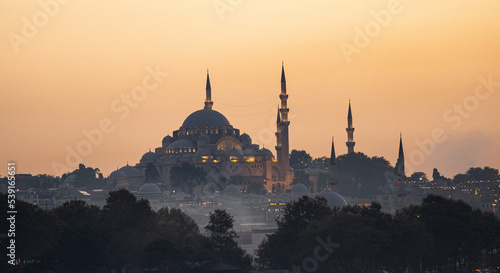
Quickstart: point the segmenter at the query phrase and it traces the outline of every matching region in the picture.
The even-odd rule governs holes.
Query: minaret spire
[[[328,181],[327,190],[330,190],[336,192],[339,181],[338,180],[337,171],[336,158],[334,144],[334,139],[332,135],[331,155],[330,159],[329,174]]]
[[[402,133],[400,133],[400,134],[399,152],[397,162],[395,167],[395,171],[397,175],[401,177],[403,179],[405,179],[406,175],[405,174],[405,164],[403,147],[402,138]]]
[[[287,106],[287,102],[288,96],[286,92],[286,82],[284,68],[284,64],[282,61],[281,82],[281,91],[279,97],[281,102],[281,106],[278,106],[277,125],[277,130],[276,134],[277,142],[276,148],[277,154],[277,160],[281,163],[282,167],[285,177],[288,172],[290,168],[289,161],[290,156],[289,153],[289,124],[288,117],[289,109]]]
[[[331,155],[330,162],[331,167],[332,166],[336,165],[336,158],[334,144],[334,139],[332,135]]]
[[[284,64],[282,61],[282,65],[281,80],[281,92],[282,94],[286,94],[286,82],[284,68]]]
[[[399,158],[403,159],[404,161],[404,154],[403,147],[402,138],[402,134],[400,131],[400,138],[399,153]]]
[[[204,109],[208,110],[212,110],[213,103],[211,99],[211,85],[210,83],[209,72],[207,68],[207,72],[206,89],[206,96],[205,105]]]
[[[352,119],[351,103],[349,98],[348,118],[347,116],[348,122],[348,126],[346,129],[348,137],[348,141],[346,143],[348,150],[348,154],[353,153],[354,153],[354,149],[355,143],[353,139],[353,135],[354,129]]]

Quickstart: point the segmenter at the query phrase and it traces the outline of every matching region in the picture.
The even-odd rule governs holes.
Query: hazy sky
[[[347,101],[352,101],[355,149],[371,156],[383,156],[394,165],[398,152],[399,133],[403,132],[407,172],[424,171],[430,176],[434,167],[447,177],[465,171],[472,166],[500,167],[500,1],[385,1],[348,0],[312,1],[284,0],[232,0],[70,1],[43,0],[29,1],[0,0],[0,64],[1,116],[0,175],[7,174],[7,161],[17,161],[18,172],[62,174],[62,165],[74,170],[73,150],[85,165],[100,168],[105,175],[127,163],[136,164],[144,153],[161,145],[162,138],[178,128],[190,113],[203,107],[206,69],[210,69],[214,109],[224,114],[234,126],[274,152],[276,107],[279,101],[281,62],[285,62],[290,114],[290,141],[292,149],[304,149],[314,157],[329,155],[331,136],[335,136],[337,154],[346,154]],[[91,144],[84,132],[96,137]],[[100,138],[95,130],[105,131]]]

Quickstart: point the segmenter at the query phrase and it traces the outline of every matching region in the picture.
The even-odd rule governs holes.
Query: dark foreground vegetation
[[[349,206],[338,209],[329,208],[324,199],[304,196],[296,202],[287,204],[282,217],[278,219],[278,230],[260,245],[254,266],[263,269],[287,269],[293,272],[467,272],[500,272],[500,221],[495,215],[475,210],[463,202],[430,195],[424,199],[421,205],[408,207],[392,215],[383,213],[379,204],[374,203],[369,207],[355,207]],[[224,211],[216,210],[210,217],[210,221],[202,233],[191,218],[178,209],[161,209],[157,212],[152,211],[147,201],[138,199],[126,190],[111,192],[103,209],[88,205],[82,201],[74,200],[52,210],[45,210],[21,201],[16,202],[16,266],[7,264],[7,237],[3,232],[9,229],[7,221],[1,221],[1,272],[214,272],[218,269],[234,269],[220,272],[246,272],[252,268],[252,260],[236,243],[232,217]],[[7,204],[7,195],[0,195],[0,203]],[[7,212],[2,209],[0,217],[6,220]]]
[[[348,206],[341,209],[329,209],[324,199],[304,197],[297,202],[286,206],[283,218],[278,221],[279,228],[275,234],[271,235],[260,245],[257,261],[262,268],[285,268],[295,272],[341,272],[345,273],[368,272],[500,272],[500,221],[494,214],[474,210],[464,202],[446,199],[438,196],[429,195],[423,201],[421,205],[408,207],[392,215],[382,212],[379,204],[373,202],[371,207],[356,207]]]
[[[152,211],[147,200],[137,200],[135,196],[124,189],[110,193],[105,208],[87,205],[84,201],[70,201],[50,211],[45,210],[21,201],[16,201],[16,259],[17,265],[13,266],[7,263],[8,259],[5,252],[8,245],[4,235],[1,242],[0,272],[45,272],[49,271],[60,272],[122,272],[122,268],[127,272],[212,272],[217,265],[228,264],[246,271],[251,267],[251,259],[236,243],[232,217],[224,211],[217,210],[210,216],[210,222],[205,228],[207,236],[203,235],[194,221],[179,209],[161,209],[157,212]],[[1,220],[0,225],[1,234],[9,229],[7,221]],[[7,204],[7,196],[0,193],[0,204]],[[2,209],[0,218],[7,219],[7,212]]]

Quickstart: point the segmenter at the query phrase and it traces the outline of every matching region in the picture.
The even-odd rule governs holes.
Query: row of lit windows
[[[215,134],[217,135],[221,134],[226,135],[237,135],[236,130],[230,129],[229,128],[221,129],[220,130],[216,128],[214,129],[204,128],[206,129],[190,129],[188,130],[184,129],[178,132],[180,136],[185,135],[191,135],[196,134],[194,135],[204,134],[211,135]]]
[[[173,153],[177,154],[178,153],[192,153],[196,152],[196,148],[191,147],[188,147],[184,148],[169,148],[167,149],[167,153],[171,154]]]

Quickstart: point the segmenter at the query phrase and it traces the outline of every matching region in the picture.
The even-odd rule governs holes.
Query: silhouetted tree
[[[257,261],[260,266],[277,269],[289,268],[294,261],[294,253],[299,249],[295,243],[301,234],[312,221],[320,219],[332,213],[325,199],[320,197],[312,198],[308,196],[303,196],[298,201],[287,203],[284,209],[283,216],[277,219],[278,228],[277,232],[266,237],[259,247],[258,252],[258,259]]]
[[[154,183],[158,181],[159,179],[159,174],[156,168],[153,163],[148,163],[145,172],[145,182],[148,183]]]
[[[172,186],[181,188],[183,192],[190,194],[193,192],[194,187],[202,183],[206,182],[206,172],[201,167],[197,167],[192,164],[188,163],[183,163],[179,166],[180,165],[173,166],[170,170],[170,179],[172,182]]]
[[[75,272],[82,272],[93,269],[103,264],[103,257],[101,241],[101,235],[99,231],[100,219],[100,209],[96,206],[90,206],[81,200],[73,200],[64,203],[63,205],[54,209],[55,214],[59,220],[59,224],[61,227],[60,236],[58,236],[56,253],[62,266],[66,269]]]
[[[103,252],[109,269],[121,270],[125,265],[138,265],[143,248],[153,240],[154,236],[154,213],[151,209],[148,201],[143,199],[137,200],[135,196],[126,190],[121,190],[110,192],[107,202],[102,211],[103,221],[104,248]]]
[[[500,264],[498,256],[500,249],[500,220],[492,214],[473,209],[461,201],[450,200],[430,195],[424,199],[421,205],[408,207],[392,215],[382,212],[380,204],[372,203],[370,207],[348,206],[328,211],[314,200],[301,200],[289,206],[279,224],[277,232],[268,236],[259,247],[257,263],[262,267],[276,269],[288,269],[294,272],[429,272],[472,272],[478,270],[489,270],[495,272]]]
[[[302,150],[298,151],[299,150],[292,150],[290,156],[290,167],[294,170],[300,170],[305,168],[309,166],[312,160],[312,158],[306,151]]]
[[[428,180],[426,174],[422,172],[415,172],[409,177],[409,181],[419,181],[421,180],[426,181]]]
[[[105,188],[106,184],[102,174],[98,168],[87,167],[83,164],[79,164],[79,168],[72,172],[68,173],[62,175],[62,182],[70,175],[75,175],[76,177],[74,184],[75,187],[97,188]]]
[[[380,194],[389,186],[386,177],[387,173],[393,174],[394,169],[387,160],[382,157],[374,157],[370,158],[362,153],[352,153],[339,156],[337,159],[337,167],[339,179],[339,184],[338,189],[339,193],[345,196],[363,197],[364,198]]]
[[[210,234],[210,240],[212,244],[213,252],[213,262],[224,262],[230,264],[235,264],[247,270],[251,268],[251,257],[240,248],[235,240],[238,237],[236,231],[233,229],[234,221],[233,217],[225,211],[216,209],[214,213],[210,213],[210,218],[209,223],[204,227]]]
[[[472,168],[468,168],[470,169],[464,174],[458,174],[453,178],[453,182],[456,183],[465,183],[468,181],[493,181],[500,180],[500,177],[498,169],[496,169],[489,167],[479,168],[481,167],[476,167]]]

